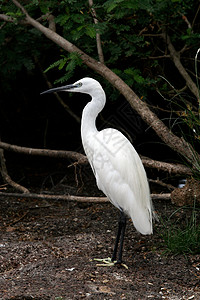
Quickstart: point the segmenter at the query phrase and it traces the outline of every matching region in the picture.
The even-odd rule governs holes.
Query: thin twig
[[[193,20],[192,23],[192,29],[194,26],[195,22],[200,10],[200,5],[199,5]]]
[[[199,93],[198,89],[196,85],[185,69],[180,60],[180,53],[176,51],[176,50],[173,45],[170,38],[167,33],[163,30],[162,37],[163,39],[166,43],[171,57],[174,63],[174,64],[183,78],[185,79],[186,83],[186,84],[190,90],[196,97],[198,100],[199,98]]]
[[[27,211],[20,217],[12,222],[8,225],[7,226],[15,225],[15,224],[19,222],[26,216],[27,216],[27,215],[29,212],[29,210]]]
[[[186,16],[180,13],[180,15],[181,15],[183,20],[184,20],[187,25],[189,29],[192,29],[192,25],[191,24]]]
[[[96,34],[97,48],[99,59],[100,62],[104,64],[104,57],[102,47],[100,34],[99,34],[97,30]],[[91,11],[93,19],[95,24],[98,24],[98,21],[95,9],[91,6],[93,6],[93,0],[89,0],[89,4],[91,8]]]
[[[0,187],[0,190],[7,190],[8,183],[4,184],[3,183]]]
[[[173,186],[173,185],[165,183],[160,180],[156,179],[158,180],[149,179],[149,182],[154,183],[167,188],[169,191],[173,191],[176,187]]]
[[[80,124],[80,117],[77,116],[63,100],[58,93],[54,93],[54,94],[56,98],[60,103],[68,114],[75,119],[76,122]],[[34,56],[35,63],[36,63],[46,83],[48,87],[48,88],[52,88],[53,87],[46,74],[47,73],[44,73],[43,69],[38,59]]]

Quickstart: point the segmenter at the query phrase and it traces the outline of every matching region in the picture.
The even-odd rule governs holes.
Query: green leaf
[[[74,14],[73,17],[73,21],[77,23],[83,24],[85,20],[85,16],[84,15],[80,13],[81,14]]]
[[[140,75],[140,71],[137,69],[136,69],[129,68],[125,70],[124,73],[132,77],[136,82],[141,84],[145,82],[145,79]]]
[[[95,38],[96,36],[96,31],[94,27],[92,26],[86,26],[85,30],[86,28],[86,35],[87,35],[91,38]]]
[[[55,22],[61,26],[64,26],[70,18],[70,16],[66,14],[64,15],[60,15],[55,18]]]
[[[66,58],[65,56],[64,58],[60,60],[60,63],[58,67],[59,71],[60,69],[61,71],[66,64],[68,60],[67,56]]]

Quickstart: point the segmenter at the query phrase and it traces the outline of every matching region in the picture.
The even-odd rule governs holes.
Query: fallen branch
[[[4,156],[4,152],[3,149],[0,149],[0,172],[4,181],[17,190],[23,193],[27,193],[28,195],[29,191],[27,188],[26,188],[13,181],[9,175],[8,174],[5,160]]]
[[[82,164],[87,164],[88,162],[86,156],[80,153],[75,152],[71,151],[43,149],[40,149],[23,147],[15,145],[7,144],[9,143],[0,142],[0,148],[5,149],[3,150],[11,151],[17,153],[29,155],[44,156],[62,158],[66,158],[70,159],[77,160],[77,163]]]
[[[163,194],[162,193],[158,194],[151,194],[152,201],[153,200],[171,200],[171,193],[167,193]]]
[[[34,155],[51,157],[58,158],[66,158],[78,161],[75,163],[77,164],[84,165],[88,164],[88,161],[86,156],[80,153],[71,151],[58,150],[42,149],[38,149],[23,147],[2,142],[0,142],[0,148],[4,149],[5,150],[27,155]],[[175,164],[157,161],[146,157],[141,157],[143,163],[146,168],[155,168],[158,170],[168,172],[169,174],[192,175],[192,170],[189,168],[181,164]]]
[[[11,193],[0,192],[0,197],[9,197],[28,198],[46,200],[60,200],[71,201],[93,203],[102,203],[109,202],[109,200],[105,197],[88,197],[80,196],[62,195],[43,194],[27,193],[29,194]]]
[[[10,193],[0,192],[0,197],[7,197],[28,198],[46,200],[58,200],[73,201],[85,203],[106,203],[110,202],[107,197],[92,197],[80,196],[62,195],[42,194],[30,193],[26,194],[14,193]],[[169,193],[165,194],[151,194],[152,201],[153,200],[170,200],[171,198],[171,194]]]

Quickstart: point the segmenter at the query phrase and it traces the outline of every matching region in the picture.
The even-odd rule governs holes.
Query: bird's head
[[[94,79],[86,77],[72,84],[67,85],[55,88],[50,89],[41,93],[41,95],[44,94],[48,93],[64,91],[69,92],[76,92],[85,93],[90,95],[93,96],[93,92],[94,93],[99,89],[103,90],[99,82]]]

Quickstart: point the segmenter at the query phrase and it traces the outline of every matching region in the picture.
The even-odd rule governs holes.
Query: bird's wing
[[[137,230],[144,234],[152,233],[152,215],[151,210],[152,208],[149,189],[145,171],[140,158],[134,148],[125,136],[120,132],[114,129],[110,128],[99,132],[92,138],[92,145],[85,149],[97,181],[98,188],[103,191],[113,204],[120,209],[123,209],[132,219]]]

